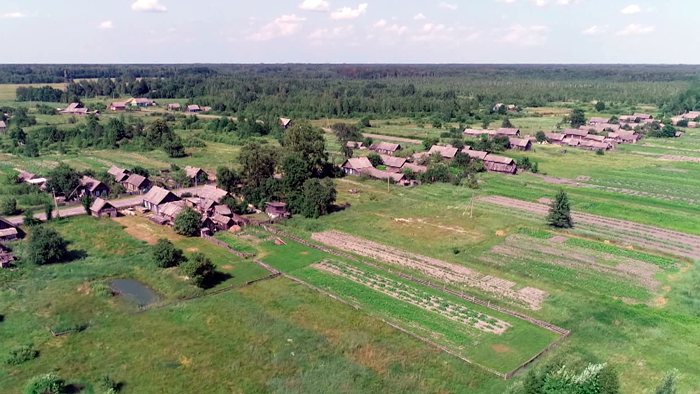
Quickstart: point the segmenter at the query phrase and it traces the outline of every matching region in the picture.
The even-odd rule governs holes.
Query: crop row
[[[628,249],[609,244],[576,238],[572,238],[565,241],[569,245],[576,246],[597,251],[608,253],[615,255],[629,258],[649,263],[654,264],[663,268],[670,268],[678,264],[678,260],[664,256],[660,256],[635,250]]]

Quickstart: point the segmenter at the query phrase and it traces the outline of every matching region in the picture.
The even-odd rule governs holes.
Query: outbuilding
[[[112,218],[117,217],[117,209],[110,203],[106,200],[102,198],[97,198],[93,203],[91,207],[90,206],[91,215],[98,218],[106,217],[110,217]]]

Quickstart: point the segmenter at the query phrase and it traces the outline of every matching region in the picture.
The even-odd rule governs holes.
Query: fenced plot
[[[484,275],[466,267],[423,256],[336,231],[328,231],[311,235],[312,239],[338,249],[364,256],[387,263],[415,270],[445,282],[459,283],[485,291],[500,298],[505,298],[525,305],[534,310],[540,309],[542,303],[546,297],[547,293],[539,289],[527,287],[515,291],[516,283],[489,275]]]
[[[572,212],[572,218],[578,230],[588,230],[593,233],[632,245],[636,245],[674,255],[696,259],[700,258],[700,236],[693,235],[681,232],[638,223],[579,212]],[[529,212],[542,216],[547,215],[549,211],[549,206],[520,200],[497,196],[481,197],[480,201]]]

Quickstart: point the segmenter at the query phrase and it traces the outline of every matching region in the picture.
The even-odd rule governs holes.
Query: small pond
[[[128,279],[117,279],[109,282],[109,285],[117,294],[143,307],[154,303],[158,301],[157,295],[150,289],[137,281]]]

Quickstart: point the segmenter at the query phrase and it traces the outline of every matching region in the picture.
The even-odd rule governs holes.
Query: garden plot
[[[696,259],[700,258],[700,236],[680,232],[633,222],[584,213],[572,212],[572,219],[578,229],[587,230],[599,236],[602,235],[632,245],[637,245],[649,249],[654,249],[671,254]],[[548,214],[550,206],[510,198],[494,196],[480,198],[479,201],[517,209],[543,216]]]
[[[516,283],[510,281],[476,272],[466,267],[431,258],[367,240],[336,231],[327,231],[319,233],[312,234],[312,239],[338,249],[364,256],[380,261],[419,271],[429,276],[437,278],[445,282],[461,283],[490,293],[499,297],[506,298],[523,303],[533,310],[538,310],[548,293],[539,289],[527,287],[519,290],[515,290]]]
[[[512,235],[507,238],[505,244],[495,246],[491,249],[491,253],[512,258],[521,258],[579,269],[591,269],[629,279],[638,285],[642,286],[651,291],[655,291],[661,283],[653,278],[656,274],[663,272],[661,268],[653,264],[627,257],[558,242],[557,237],[548,240],[535,238],[523,235]]]
[[[499,335],[503,334],[511,325],[504,321],[468,308],[462,305],[450,302],[442,298],[419,290],[406,284],[378,275],[361,270],[347,264],[325,260],[320,263],[312,265],[312,267],[341,276],[390,296],[436,313],[442,316],[488,333]]]

